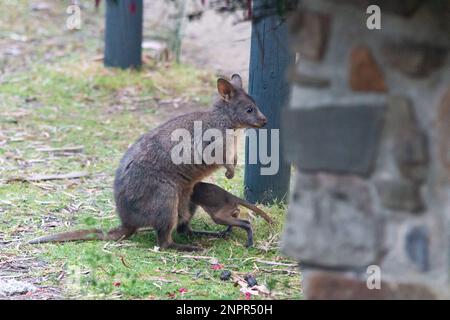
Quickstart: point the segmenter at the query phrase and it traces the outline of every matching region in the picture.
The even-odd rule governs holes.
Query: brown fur
[[[171,141],[171,133],[177,129],[187,129],[194,137],[194,121],[202,121],[202,131],[212,128],[220,130],[224,136],[227,129],[233,129],[265,126],[267,121],[264,115],[260,112],[252,98],[246,94],[242,87],[242,83],[239,75],[233,75],[231,82],[222,78],[218,79],[218,89],[220,98],[215,102],[209,111],[189,113],[170,120],[140,137],[125,153],[116,172],[114,183],[114,195],[117,211],[122,225],[106,234],[97,229],[74,232],[39,238],[29,243],[37,243],[52,241],[63,241],[97,239],[102,240],[115,240],[128,237],[143,227],[153,227],[157,233],[158,244],[162,249],[171,248],[190,251],[202,249],[198,247],[174,243],[172,239],[172,231],[179,225],[188,225],[191,218],[189,210],[190,200],[194,185],[218,169],[221,165],[217,164],[174,164],[171,159],[171,150],[179,141]],[[234,174],[234,164],[223,165],[227,169],[226,177],[231,178]],[[203,142],[203,150],[206,146],[208,142]],[[224,159],[228,150],[224,150]]]
[[[190,208],[191,217],[194,213],[197,205],[201,207],[211,216],[212,220],[218,224],[229,226],[229,228],[224,232],[214,233],[210,233],[203,231],[195,231],[191,230],[186,227],[179,226],[179,232],[182,231],[197,234],[207,234],[215,236],[222,236],[228,234],[233,226],[237,226],[242,228],[247,231],[247,245],[248,247],[253,245],[253,234],[251,225],[249,221],[238,218],[240,212],[239,207],[241,205],[251,210],[265,219],[269,223],[273,222],[271,218],[263,211],[254,205],[230,193],[216,185],[208,183],[200,182],[195,185],[191,199],[192,204]]]

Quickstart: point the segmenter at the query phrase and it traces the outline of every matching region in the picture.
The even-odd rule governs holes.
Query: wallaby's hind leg
[[[169,197],[170,201],[167,201],[166,205],[159,208],[159,210],[167,210],[167,214],[161,214],[159,219],[163,218],[163,221],[160,220],[156,228],[157,232],[158,244],[161,249],[172,248],[181,251],[199,251],[203,249],[197,246],[187,245],[175,243],[172,238],[172,233],[177,226],[178,218],[178,201],[171,201],[179,198],[175,196],[173,199]]]
[[[217,214],[213,219],[216,223],[229,226],[228,230],[229,228],[230,232],[233,226],[239,227],[243,229],[247,232],[247,240],[246,247],[250,247],[253,246],[253,234],[252,227],[250,222],[246,220],[236,218],[231,214],[235,213],[233,212],[230,214],[227,210],[223,210]]]
[[[196,211],[198,207],[198,206],[191,201],[189,201],[188,208],[186,213],[179,213],[177,229],[177,233],[190,235],[192,234],[192,230],[190,224],[190,222]]]
[[[182,234],[186,234],[189,236],[199,236],[220,237],[224,237],[228,236],[231,231],[231,228],[227,228],[226,230],[218,232],[204,231],[198,231],[192,230],[191,225],[190,227],[190,222],[196,211],[198,206],[191,201],[190,200],[188,207],[188,215],[185,215],[183,221],[178,221],[177,233]],[[180,214],[179,217],[180,219]]]
[[[251,224],[249,221],[240,219],[232,218],[233,220],[227,223],[230,227],[235,226],[242,228],[247,232],[247,238],[246,247],[250,247],[253,246],[253,233]]]

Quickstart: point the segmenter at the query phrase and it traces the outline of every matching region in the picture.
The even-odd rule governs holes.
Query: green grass
[[[119,224],[115,212],[112,194],[112,182],[115,169],[123,153],[139,136],[175,114],[184,113],[184,107],[176,109],[169,104],[158,105],[155,101],[183,97],[190,105],[186,110],[206,108],[215,89],[213,74],[185,65],[164,65],[155,63],[138,71],[127,71],[106,69],[92,58],[100,45],[98,39],[94,46],[86,39],[75,49],[67,44],[68,54],[43,62],[44,52],[39,51],[23,66],[5,74],[0,84],[0,261],[14,261],[19,258],[32,259],[17,263],[20,267],[9,272],[42,288],[56,288],[67,298],[124,299],[244,299],[243,295],[232,281],[224,282],[218,279],[222,270],[213,270],[209,259],[195,259],[171,250],[161,252],[153,251],[156,244],[155,234],[151,231],[142,232],[120,243],[94,241],[79,243],[28,245],[26,241],[37,236],[62,231],[96,227],[106,230]],[[200,244],[205,250],[197,255],[216,258],[223,267],[240,276],[250,272],[273,293],[270,297],[252,295],[252,299],[266,298],[293,299],[301,298],[300,276],[292,273],[298,269],[260,263],[257,259],[294,263],[278,252],[277,246],[286,210],[282,204],[265,207],[276,222],[270,227],[261,219],[253,220],[255,235],[255,248],[244,248],[246,234],[241,230],[234,230],[229,239],[188,238],[174,234],[175,241]],[[5,182],[5,178],[21,175],[74,172],[87,171],[91,176],[76,180],[36,182]],[[227,181],[223,169],[210,179],[235,194],[242,196],[243,170],[238,166],[235,178]],[[193,229],[219,230],[224,228],[216,225],[201,211],[193,220]],[[66,146],[84,146],[82,153],[60,155],[39,151],[43,147],[61,147]],[[27,27],[22,24],[15,26],[9,21],[10,31],[32,33],[30,37],[42,37],[39,33],[33,33],[34,20]],[[56,27],[56,22],[50,19],[45,34],[61,37],[65,35]],[[71,33],[66,41],[82,38],[78,33]],[[26,10],[24,6],[12,7],[7,10]],[[99,25],[100,17],[93,19],[92,26]],[[92,32],[87,23],[87,33]],[[22,16],[17,12],[11,16]]]

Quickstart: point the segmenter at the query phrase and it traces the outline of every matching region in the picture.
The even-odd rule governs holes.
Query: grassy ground
[[[148,230],[120,243],[92,242],[60,244],[28,245],[26,241],[36,236],[60,231],[96,227],[106,230],[118,224],[112,196],[112,180],[118,161],[128,146],[143,133],[176,114],[206,108],[214,91],[214,74],[187,66],[150,61],[140,72],[105,69],[95,58],[101,50],[102,16],[87,11],[81,32],[64,31],[64,8],[57,4],[49,11],[29,11],[29,1],[20,1],[19,5],[8,1],[0,14],[0,50],[16,48],[12,53],[2,52],[0,89],[0,278],[12,278],[32,283],[38,287],[38,291],[14,298],[73,298],[182,299],[245,299],[238,286],[218,279],[223,269],[231,270],[236,277],[251,273],[270,291],[269,295],[250,296],[252,299],[267,298],[296,299],[301,297],[300,277],[292,262],[276,250],[286,208],[276,205],[265,208],[277,222],[272,228],[260,219],[254,219],[255,248],[244,248],[245,233],[236,229],[229,239],[195,239],[205,250],[196,257],[171,251],[160,252],[154,249],[156,242],[154,233]],[[79,179],[31,182],[23,181],[8,181],[9,178],[22,178],[38,174],[57,174],[86,171],[90,176]],[[240,166],[233,181],[225,180],[223,170],[210,178],[236,195],[242,195],[242,169]],[[192,223],[195,229],[222,230],[201,211]],[[47,152],[43,148],[82,146],[81,152]],[[179,242],[188,243],[193,240],[174,235]]]

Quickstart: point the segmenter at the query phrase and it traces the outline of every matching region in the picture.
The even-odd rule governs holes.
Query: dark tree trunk
[[[277,13],[276,0],[254,0],[253,5],[253,15],[249,79],[249,92],[268,119],[268,125],[263,129],[280,129],[280,117],[282,109],[288,102],[290,87],[285,75],[288,67],[294,64],[295,57],[289,48],[287,27],[281,16]],[[278,172],[274,175],[261,175],[260,170],[262,166],[258,159],[258,164],[249,164],[249,142],[247,137],[246,141],[245,193],[246,198],[252,202],[270,203],[275,200],[285,201],[289,190],[290,174],[290,164],[286,162],[281,152],[282,145],[271,145],[271,135],[269,130],[267,151],[270,155],[272,148],[279,148],[280,164]],[[269,5],[269,9],[264,8],[265,3]],[[258,143],[258,154],[260,148]]]
[[[143,0],[106,0],[106,17],[104,65],[110,67],[131,68],[137,68],[141,67],[142,37],[143,11]]]

